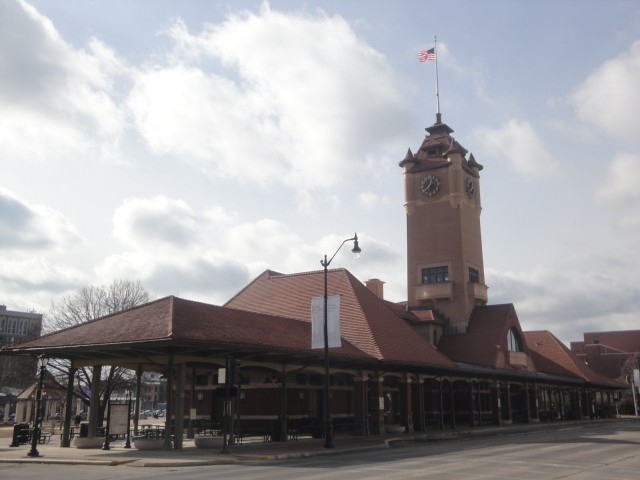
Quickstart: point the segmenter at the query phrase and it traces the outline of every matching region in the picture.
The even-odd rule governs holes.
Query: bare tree
[[[51,310],[45,317],[44,328],[47,333],[67,329],[98,318],[116,313],[151,301],[151,295],[139,281],[123,280],[116,280],[109,285],[83,287],[75,293],[64,297],[57,301],[52,302]],[[109,397],[115,390],[128,388],[132,386],[133,371],[116,366],[103,366],[101,373],[101,405],[99,418],[102,422]],[[90,391],[92,375],[92,368],[79,368],[76,374],[78,384],[75,394],[86,402],[90,401]],[[51,370],[57,371],[57,376],[62,379],[68,374],[69,362],[65,361],[54,361],[49,364]]]
[[[52,302],[51,311],[45,316],[44,329],[47,333],[72,327],[100,317],[116,313],[151,301],[151,295],[139,281],[123,280],[116,280],[109,285],[83,287],[75,293],[64,297],[56,302]]]

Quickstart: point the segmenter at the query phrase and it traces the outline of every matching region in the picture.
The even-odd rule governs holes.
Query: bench
[[[205,423],[200,423],[197,427],[198,434],[204,436],[220,436],[220,424],[216,423],[207,422]]]
[[[52,435],[52,433],[48,432],[41,432],[38,441],[38,443],[42,444],[47,443],[49,443]]]
[[[255,430],[239,432],[234,433],[234,437],[235,443],[239,445],[243,444],[243,439],[249,437],[256,437],[263,436],[263,443],[270,443],[272,440],[272,434],[271,430],[265,430],[257,429]]]

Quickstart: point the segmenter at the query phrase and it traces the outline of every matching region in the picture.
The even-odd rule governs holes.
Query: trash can
[[[80,425],[79,437],[84,438],[88,437],[89,429],[89,423],[87,422],[81,422]]]
[[[13,429],[12,442],[9,447],[18,447],[19,445],[28,443],[29,431],[29,423],[15,423]]]

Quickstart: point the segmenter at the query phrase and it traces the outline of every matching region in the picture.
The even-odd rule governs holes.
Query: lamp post
[[[127,414],[127,423],[126,440],[124,448],[128,448],[127,449],[131,448],[130,432],[131,410],[131,405],[132,393],[130,390],[126,390],[127,403],[128,407]]]
[[[42,418],[41,413],[41,404],[43,385],[46,366],[48,363],[48,358],[42,356],[38,357],[39,381],[36,393],[36,398],[35,417],[34,426],[32,434],[31,450],[26,454],[31,457],[39,457],[40,455],[37,449],[37,445],[40,435],[40,431]]]
[[[324,448],[334,448],[333,437],[333,430],[330,407],[330,379],[328,335],[328,266],[345,243],[350,241],[354,241],[354,246],[352,251],[356,257],[360,254],[361,250],[358,244],[358,238],[356,233],[354,237],[344,240],[330,259],[327,260],[327,254],[320,262],[324,269],[324,333],[324,367],[325,371],[324,380],[324,431],[325,441]]]

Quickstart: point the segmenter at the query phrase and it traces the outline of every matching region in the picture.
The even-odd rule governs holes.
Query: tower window
[[[479,283],[480,279],[479,270],[469,267],[469,282],[472,283]]]
[[[508,333],[507,340],[507,350],[513,352],[520,352],[524,351],[520,337],[516,329],[515,328],[511,328]]]
[[[434,267],[426,268],[422,269],[422,284],[433,283],[438,283],[445,282],[449,281],[448,272],[448,266],[440,266],[438,267]]]

